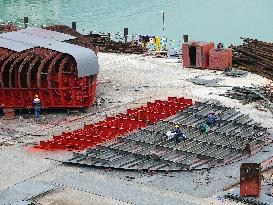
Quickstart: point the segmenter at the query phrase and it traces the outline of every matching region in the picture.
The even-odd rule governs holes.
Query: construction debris
[[[0,25],[0,34],[6,32],[17,31],[17,29],[15,25],[11,24],[4,24]]]
[[[248,73],[248,71],[242,71],[234,68],[230,68],[230,67],[226,69],[225,68],[224,73],[225,75],[233,77],[245,77]]]
[[[124,43],[120,41],[118,42],[111,40],[112,39],[108,36],[110,35],[94,34],[89,34],[91,35],[86,35],[83,37],[88,38],[92,45],[97,46],[99,47],[101,52],[121,53],[136,54],[142,54],[146,52],[147,51],[146,48],[145,48],[140,45],[133,43]]]
[[[197,103],[194,107],[186,109],[167,119],[132,133],[125,136],[121,136],[114,140],[96,146],[95,148],[89,149],[84,153],[74,153],[74,158],[64,163],[69,164],[131,170],[155,170],[159,171],[186,170],[209,168],[226,164],[255,153],[272,141],[268,139],[269,135],[266,130],[254,122],[247,116],[242,114],[234,109],[226,108],[214,103]],[[166,133],[173,129],[175,123],[181,124],[187,137],[185,141],[177,144],[166,136]],[[213,111],[218,113],[219,121],[211,127],[209,133],[202,133],[199,128],[207,119],[207,115]]]
[[[88,35],[81,35],[80,33],[73,29],[69,27],[61,25],[53,25],[55,26],[50,26],[45,28],[47,29],[64,33],[78,37],[75,39],[71,39],[66,41],[66,42],[79,45],[85,47],[94,49],[97,45],[99,47],[99,51],[104,52],[121,53],[138,54],[142,54],[147,51],[146,50],[145,48],[141,47],[141,45],[129,43],[124,43],[120,41],[118,42],[111,40],[110,35],[106,34],[95,34],[91,33]]]
[[[245,203],[251,205],[270,205],[271,203],[262,202],[258,199],[254,197],[242,197],[236,194],[229,193],[225,195],[225,198],[231,199],[236,201],[239,202]]]
[[[198,76],[194,78],[190,78],[186,80],[188,81],[198,85],[202,85],[208,87],[213,87],[218,86],[218,82],[222,81],[220,80],[222,79],[212,79],[210,80],[202,79]]]
[[[232,89],[227,91],[224,95],[224,96],[229,97],[233,99],[239,100],[241,103],[246,104],[252,103],[255,102],[262,100],[262,98],[256,94],[252,92],[253,90],[260,91],[262,91],[261,90],[253,88],[254,87],[247,87],[249,88],[243,87],[233,87]]]
[[[266,86],[264,87],[233,87],[232,90],[228,90],[224,96],[230,97],[230,98],[238,100],[244,104],[247,104],[255,102],[260,101],[264,104],[265,108],[269,109],[269,111],[273,113],[273,93],[270,87]]]
[[[242,38],[244,43],[243,45],[236,46],[232,46],[233,52],[233,66],[235,66],[240,69],[249,71],[253,73],[255,73],[273,80],[273,54],[272,56],[273,44],[271,43],[263,42],[256,39]]]
[[[43,28],[53,31],[56,31],[62,33],[68,34],[74,36],[78,38],[78,37],[82,37],[82,34],[81,34],[74,29],[70,28],[69,26],[61,25],[54,25],[50,26],[47,26]]]

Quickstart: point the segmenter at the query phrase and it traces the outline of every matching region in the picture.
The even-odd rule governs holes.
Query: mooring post
[[[76,31],[76,22],[72,22],[72,29],[75,29]]]
[[[111,39],[111,33],[107,33],[107,37],[108,35],[107,40],[110,41]]]
[[[127,43],[128,33],[128,28],[124,28],[124,35],[125,43]]]
[[[28,17],[24,17],[24,23],[26,29],[27,27],[28,22],[29,23]]]
[[[183,35],[184,43],[188,43],[188,35]]]

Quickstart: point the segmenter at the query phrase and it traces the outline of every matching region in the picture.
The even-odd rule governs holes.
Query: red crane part
[[[64,132],[58,136],[53,136],[52,140],[45,141],[41,141],[39,145],[33,147],[45,150],[82,150],[93,146],[129,132],[146,126],[150,124],[158,122],[160,120],[167,118],[188,107],[192,106],[192,100],[183,98],[169,97],[167,101],[156,100],[155,102],[148,102],[146,106],[143,106],[139,108],[132,109],[128,109],[126,114],[120,114],[113,117],[108,117],[104,120],[93,124],[86,125],[81,129],[76,130],[71,132]]]

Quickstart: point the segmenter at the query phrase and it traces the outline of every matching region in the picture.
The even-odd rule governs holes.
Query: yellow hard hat
[[[177,123],[175,126],[175,128],[179,128],[180,127]]]
[[[38,98],[38,95],[36,93],[35,98]]]

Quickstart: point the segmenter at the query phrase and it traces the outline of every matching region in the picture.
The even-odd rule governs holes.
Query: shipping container
[[[214,48],[214,43],[212,42],[192,41],[193,42],[186,43],[182,45],[183,65],[183,67],[202,68],[207,68],[209,65],[209,51]]]
[[[209,52],[209,68],[214,69],[224,70],[229,67],[232,66],[232,50],[230,49],[226,49],[222,48],[220,49],[211,49]]]

